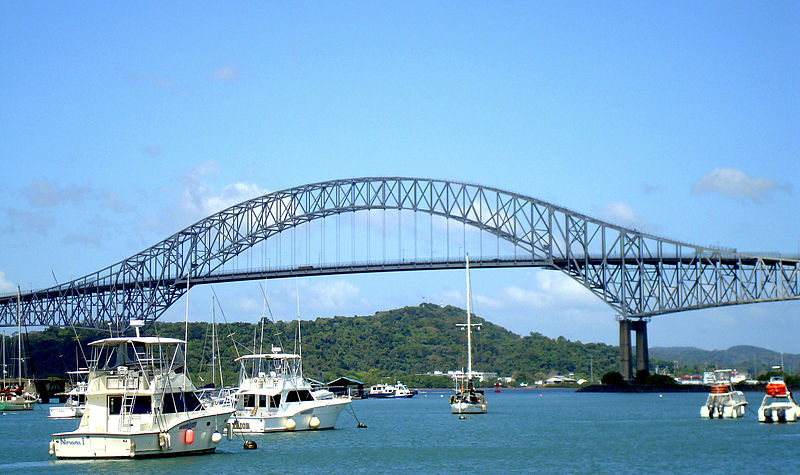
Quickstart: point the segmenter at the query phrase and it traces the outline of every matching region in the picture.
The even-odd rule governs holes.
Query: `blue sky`
[[[679,240],[762,252],[800,254],[800,226],[796,217],[800,146],[800,12],[793,3],[720,2],[648,4],[498,2],[294,3],[44,3],[7,2],[0,6],[0,193],[0,292],[47,286],[81,276],[128,257],[223,207],[268,192],[317,181],[362,176],[412,176],[464,180],[533,196],[596,217]],[[610,308],[558,273],[526,269],[473,271],[477,314],[514,331],[617,344],[617,326]],[[463,272],[438,271],[303,279],[299,282],[302,318],[362,314],[427,301],[464,305]],[[711,349],[749,343],[787,352],[800,352],[800,302],[781,302],[659,316],[648,326],[651,345],[690,345]],[[215,286],[229,320],[256,320],[261,312],[261,290],[252,282]],[[268,283],[269,302],[277,318],[292,318],[296,312],[293,280]],[[210,288],[194,288],[190,297],[192,320],[208,319]],[[181,304],[164,318],[182,319]]]

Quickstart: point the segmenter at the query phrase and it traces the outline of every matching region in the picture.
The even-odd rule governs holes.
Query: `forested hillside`
[[[311,321],[302,321],[302,347],[305,375],[327,381],[339,376],[350,376],[368,383],[396,379],[416,381],[416,385],[449,384],[443,379],[412,377],[424,373],[466,368],[466,333],[455,325],[465,320],[465,310],[450,306],[443,307],[427,304],[381,312],[368,316],[321,318]],[[604,372],[617,370],[617,347],[599,343],[584,344],[562,338],[552,339],[535,333],[522,337],[476,316],[473,321],[484,324],[473,336],[473,366],[476,371],[493,371],[502,376],[513,376],[519,383],[556,374],[574,373],[578,377],[589,377],[591,360],[597,381]],[[76,365],[76,354],[85,366],[78,345],[109,336],[108,332],[90,331],[53,327],[40,332],[31,332],[27,339],[32,361],[29,365],[36,377],[61,376]],[[261,326],[253,323],[219,324],[217,330],[226,384],[235,384],[235,357],[259,350]],[[210,382],[211,333],[209,323],[189,323],[189,370],[200,386]],[[282,346],[285,351],[295,351],[297,322],[266,321],[263,330],[263,351],[268,352],[272,344]],[[183,338],[184,324],[157,322],[153,327],[145,330],[146,334]],[[6,347],[11,349],[13,341],[9,340]]]

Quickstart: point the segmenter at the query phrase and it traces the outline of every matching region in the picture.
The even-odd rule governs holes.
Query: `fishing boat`
[[[71,390],[65,393],[57,393],[56,396],[65,396],[66,400],[63,406],[50,406],[48,418],[57,419],[65,419],[78,417],[82,417],[85,411],[86,403],[86,395],[89,383],[85,380],[89,373],[88,369],[80,369],[76,371],[71,371],[67,373],[71,381],[74,380],[73,386]]]
[[[471,324],[471,301],[470,288],[469,265],[469,258],[466,254],[467,309],[467,317],[466,324],[458,324],[456,325],[466,327],[467,335],[467,359],[468,361],[466,377],[460,380],[460,387],[457,379],[456,384],[456,388],[454,393],[450,398],[451,413],[456,414],[484,414],[487,410],[487,403],[484,394],[482,390],[475,389],[472,374],[471,335],[472,327],[479,327],[480,324]]]
[[[760,422],[796,422],[800,416],[800,407],[793,399],[782,377],[775,376],[771,378],[769,382],[766,386],[766,392],[761,405],[758,411],[758,418]]]
[[[90,358],[85,410],[76,431],[53,434],[49,452],[59,458],[90,458],[149,457],[209,453],[214,451],[222,436],[220,432],[233,409],[222,406],[204,407],[195,394],[195,388],[185,371],[184,340],[169,338],[140,336],[141,321],[130,321],[137,335],[130,337],[113,337],[91,342],[92,354]]]
[[[715,418],[737,418],[745,415],[747,402],[743,392],[734,389],[731,382],[732,369],[714,371],[714,381],[705,404],[700,408],[700,417],[712,419]]]
[[[348,397],[337,397],[331,392],[325,389],[314,389],[310,381],[303,377],[300,354],[284,353],[280,347],[273,346],[270,353],[245,355],[234,360],[240,364],[238,390],[229,397],[230,403],[236,408],[229,421],[235,433],[259,433],[289,431],[329,429],[333,428],[340,414],[351,402]]]
[[[380,398],[384,399],[395,398],[411,398],[417,394],[417,390],[408,388],[408,387],[399,381],[397,381],[395,385],[385,384],[377,384],[371,386],[368,392],[368,398]]]

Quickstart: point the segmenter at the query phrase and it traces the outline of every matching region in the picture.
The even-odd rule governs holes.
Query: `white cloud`
[[[598,212],[601,219],[623,226],[631,227],[637,230],[646,230],[652,227],[646,220],[637,215],[631,206],[623,202],[611,202],[604,207]]]
[[[35,180],[24,191],[28,201],[32,206],[51,207],[66,204],[81,204],[88,195],[93,194],[93,192],[89,187],[83,186],[69,186],[61,187],[45,179]]]
[[[213,77],[220,80],[228,82],[235,80],[239,75],[239,71],[231,66],[225,66],[218,69],[213,72]]]
[[[0,294],[6,294],[14,292],[16,290],[16,286],[11,282],[5,278],[5,272],[0,270]]]
[[[311,283],[305,280],[301,285],[300,293],[301,299],[301,314],[309,313],[303,311],[303,307],[317,309],[317,308],[330,309],[335,309],[358,303],[360,291],[358,287],[344,280],[334,280],[315,283]],[[306,306],[304,302],[310,302]]]
[[[635,213],[631,207],[625,203],[621,202],[613,202],[608,204],[600,211],[604,219],[608,219],[617,222],[628,224],[635,222],[638,219]]]
[[[692,186],[692,194],[715,193],[721,195],[735,198],[757,200],[761,197],[775,190],[783,188],[788,190],[788,186],[782,186],[769,178],[753,177],[748,175],[742,171],[731,168],[716,168],[705,175]]]
[[[526,307],[539,308],[549,307],[586,306],[601,304],[600,300],[580,283],[558,271],[539,271],[534,276],[534,289],[526,289],[516,286],[506,287],[501,292],[501,299],[513,304]]]
[[[267,191],[254,184],[239,182],[228,184],[218,190],[204,181],[205,177],[219,173],[216,161],[208,160],[198,166],[185,172],[183,182],[184,186],[180,196],[180,206],[194,218],[200,218],[208,216],[231,206],[267,193]]]

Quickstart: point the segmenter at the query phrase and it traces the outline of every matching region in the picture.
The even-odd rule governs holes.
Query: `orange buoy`
[[[188,428],[185,433],[185,442],[188,446],[192,444],[194,439],[193,430],[190,428]]]

